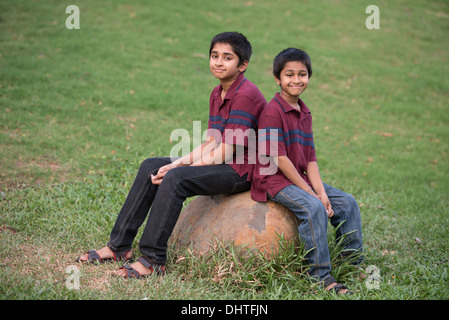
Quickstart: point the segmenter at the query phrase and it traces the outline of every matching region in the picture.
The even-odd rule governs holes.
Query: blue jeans
[[[166,260],[167,242],[174,228],[186,198],[197,195],[204,195],[227,194],[242,192],[250,189],[250,182],[246,181],[247,174],[241,177],[228,164],[204,166],[190,166],[174,168],[167,172],[160,185],[153,185],[150,176],[156,174],[160,167],[171,163],[171,158],[154,158],[146,159],[141,165],[133,184],[111,232],[108,247],[115,252],[120,251],[127,251],[131,249],[133,241],[139,228],[143,223],[146,217],[148,217],[142,236],[139,242],[139,251],[159,265],[165,265]]]
[[[331,267],[327,236],[328,217],[324,206],[321,201],[295,185],[289,185],[281,190],[273,197],[269,196],[270,199],[283,205],[293,212],[302,222],[298,228],[299,234],[304,244],[306,251],[312,249],[306,256],[309,267],[308,273],[314,279],[318,281],[322,281],[330,276]],[[328,185],[324,184],[325,190],[331,203],[334,214],[330,219],[331,224],[336,228],[341,222],[342,224],[336,231],[337,240],[346,234],[346,237],[343,245],[347,252],[356,251],[360,253],[360,258],[354,264],[360,263],[362,259],[362,238],[360,209],[356,201],[353,196]]]

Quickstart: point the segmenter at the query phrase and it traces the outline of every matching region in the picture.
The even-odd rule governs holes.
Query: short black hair
[[[239,58],[239,66],[245,61],[249,61],[252,54],[252,48],[250,43],[244,35],[240,33],[236,32],[226,32],[215,35],[211,41],[209,52],[209,57],[210,59],[211,52],[214,47],[216,43],[224,43],[229,44],[232,48],[234,52]]]
[[[273,62],[273,75],[278,79],[280,79],[280,74],[284,67],[287,62],[294,61],[298,61],[302,63],[306,66],[308,73],[308,78],[312,77],[312,71],[311,60],[308,54],[304,51],[300,49],[294,48],[287,48],[279,53],[275,58]]]

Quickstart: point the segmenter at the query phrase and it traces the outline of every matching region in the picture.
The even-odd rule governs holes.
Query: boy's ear
[[[274,77],[274,78],[277,84],[280,85],[281,84],[281,80],[279,79],[275,76]]]
[[[241,72],[242,72],[246,71],[249,62],[246,59],[245,62],[244,60],[240,66],[238,66],[238,70]]]

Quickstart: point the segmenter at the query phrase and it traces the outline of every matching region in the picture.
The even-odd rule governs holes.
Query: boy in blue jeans
[[[307,255],[309,266],[308,274],[315,280],[323,282],[326,289],[342,293],[348,292],[347,286],[337,283],[330,273],[331,268],[327,238],[328,217],[334,228],[341,224],[337,231],[337,237],[345,236],[344,241],[345,252],[359,252],[361,257],[355,263],[361,263],[362,243],[361,220],[358,204],[352,196],[322,182],[318,167],[313,138],[311,113],[305,104],[299,97],[307,87],[312,71],[310,58],[306,52],[295,48],[288,48],[278,54],[273,62],[273,73],[280,90],[263,111],[259,119],[259,160],[254,172],[251,190],[252,198],[257,201],[267,202],[267,198],[279,203],[291,210],[302,222],[298,228],[299,234],[305,245],[305,250],[310,250]]]
[[[207,141],[196,148],[190,153],[178,159],[168,157],[146,159],[141,165],[130,191],[111,232],[108,245],[98,250],[91,250],[79,258],[79,262],[98,262],[128,260],[132,257],[131,247],[139,228],[148,217],[139,245],[142,256],[133,264],[126,264],[114,273],[118,276],[128,278],[142,278],[154,273],[164,273],[167,254],[167,242],[174,228],[186,197],[197,195],[230,194],[249,190],[251,177],[255,161],[249,161],[250,149],[247,132],[255,132],[260,111],[266,106],[266,100],[257,87],[245,77],[244,73],[247,69],[252,50],[251,45],[244,35],[234,32],[225,32],[215,36],[211,42],[209,50],[209,65],[211,73],[219,80],[219,84],[213,90],[210,96]]]

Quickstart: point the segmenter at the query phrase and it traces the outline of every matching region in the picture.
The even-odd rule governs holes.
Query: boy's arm
[[[273,158],[282,172],[289,180],[302,189],[318,199],[323,203],[327,212],[328,217],[332,217],[334,213],[332,209],[331,205],[326,193],[321,179],[317,162],[309,162],[307,169],[307,175],[313,187],[313,189],[308,185],[306,181],[302,178],[296,169],[293,164],[287,156],[281,156]]]
[[[212,165],[227,163],[232,159],[236,149],[235,145],[220,143],[217,147],[211,150],[205,150],[199,159],[192,164],[193,166]],[[213,138],[212,136],[212,140],[214,140]]]
[[[306,173],[307,171],[307,176],[313,187],[313,188],[321,201],[325,207],[328,215],[328,217],[332,217],[334,213],[327,195],[324,188],[321,178],[318,165],[316,161],[311,161],[313,162],[309,162],[307,168]]]
[[[152,183],[156,185],[160,185],[165,174],[171,169],[182,166],[190,166],[212,165],[225,163],[231,160],[235,151],[235,146],[221,143],[218,146],[213,136],[211,136],[208,141],[205,142],[186,155],[159,169],[156,175],[151,176]]]
[[[158,170],[157,174],[151,177],[152,183],[156,185],[160,185],[165,174],[170,170],[177,167],[183,166],[187,166],[191,165],[201,159],[202,154],[208,154],[212,150],[216,148],[216,144],[212,136],[210,139],[203,143],[188,154],[178,159],[167,165],[163,166]]]
[[[172,163],[174,168],[175,167],[182,166],[187,166],[192,164],[196,162],[200,159],[201,159],[204,154],[207,154],[213,151],[217,146],[216,142],[212,136],[210,136],[206,141],[199,146],[197,147],[191,152],[183,157],[176,160]]]
[[[286,156],[279,156],[273,158],[278,167],[287,178],[296,185],[313,196],[319,198],[314,191],[300,175],[289,158]]]

